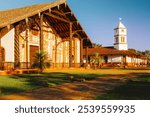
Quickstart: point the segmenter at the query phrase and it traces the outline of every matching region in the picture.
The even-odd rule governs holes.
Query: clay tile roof
[[[0,11],[0,29],[2,28],[10,25],[25,19],[26,18],[31,17],[45,11],[49,9],[55,9],[58,5],[62,7],[62,12],[67,15],[64,17],[66,17],[72,22],[76,22],[78,23],[73,23],[73,31],[80,30],[80,32],[77,32],[76,35],[78,35],[83,39],[83,46],[92,46],[92,43],[90,39],[83,29],[82,27],[75,16],[72,12],[68,5],[66,3],[65,5],[63,4],[67,2],[65,1],[67,0],[58,0],[54,2],[43,3],[45,4],[40,4],[29,6],[24,7],[20,8],[13,9],[4,11]],[[69,34],[68,32],[69,28],[70,27],[63,22],[61,22],[61,24],[59,20],[59,24],[58,23],[53,17],[49,18],[49,22],[56,26],[53,26],[54,28],[59,34],[62,38],[66,38]],[[63,27],[64,30],[67,31],[66,33],[62,31],[62,33],[60,33],[60,27]],[[55,25],[56,23],[57,25]]]
[[[95,53],[99,53],[101,55],[122,55],[133,56],[137,56],[140,55],[132,51],[128,50],[117,50],[113,48],[109,48],[101,47],[99,48],[88,48],[88,55],[94,55]],[[84,50],[84,56],[85,54],[85,48]]]

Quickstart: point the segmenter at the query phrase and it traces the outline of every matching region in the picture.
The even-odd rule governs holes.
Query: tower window
[[[123,28],[121,31],[124,32]]]
[[[125,38],[123,37],[121,37],[121,42],[125,42]]]

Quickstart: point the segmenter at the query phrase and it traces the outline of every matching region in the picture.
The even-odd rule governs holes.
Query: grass
[[[72,72],[74,73],[66,72],[52,72],[50,73],[32,74],[12,75],[14,76],[0,76],[0,95],[8,95],[14,93],[24,92],[39,88],[53,86],[60,85],[64,83],[68,83],[73,81],[69,78],[69,76],[73,76],[73,79],[83,79],[90,80],[95,78],[97,76],[93,74],[84,74],[78,73]]]
[[[12,76],[14,77],[6,76],[0,76],[0,93],[1,91],[0,95],[4,95],[9,94],[13,92],[17,93],[18,92],[26,91],[32,89],[34,89],[34,86],[32,86],[28,85],[28,81],[27,83],[26,79],[21,78],[17,77]]]
[[[95,99],[100,100],[108,100],[133,99],[150,99],[150,71],[148,70],[132,70],[112,69],[107,69],[93,70],[89,69],[85,70],[81,69],[63,69],[61,70],[57,70],[49,72],[49,71],[39,74],[24,74],[20,75],[4,76],[0,76],[0,95],[7,95],[15,93],[24,92],[44,87],[49,87],[63,84],[64,83],[72,83],[72,81],[74,81],[74,78],[77,79],[92,80],[96,78],[107,78],[107,80],[106,84],[101,84],[104,85],[108,85],[109,87],[109,83],[112,83],[111,79],[108,79],[112,77],[123,79],[130,79],[118,86],[115,86],[113,89],[109,90],[102,90],[105,91],[105,92],[96,96]],[[71,75],[73,78],[73,80],[70,79],[69,79]],[[116,80],[112,81],[115,82],[115,81]]]
[[[95,98],[98,100],[149,100],[150,98],[150,74],[148,73],[141,74],[141,73],[139,74],[134,74],[136,77],[130,80],[129,80],[124,84],[120,86],[114,88],[114,89],[107,91],[104,95],[100,95]]]

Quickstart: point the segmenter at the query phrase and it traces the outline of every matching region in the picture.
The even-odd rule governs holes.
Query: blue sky
[[[123,24],[127,27],[128,31],[128,42],[129,48],[134,48],[138,50],[145,50],[150,49],[150,0],[67,0],[68,3],[73,12],[80,22],[82,26],[85,30],[93,42],[101,44],[104,46],[109,46],[113,45],[114,41],[114,30],[113,30],[117,25],[119,21],[119,17],[123,18],[122,19]],[[54,0],[0,0],[0,10],[4,10],[19,7],[35,4],[43,3],[52,1],[56,1]]]

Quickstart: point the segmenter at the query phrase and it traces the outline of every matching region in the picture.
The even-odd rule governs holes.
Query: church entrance
[[[30,45],[30,63],[33,63],[34,59],[35,53],[39,51],[39,46],[36,46]]]

